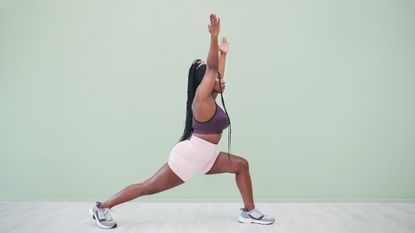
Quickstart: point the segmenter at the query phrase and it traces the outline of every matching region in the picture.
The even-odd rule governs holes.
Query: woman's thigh
[[[145,190],[145,194],[151,194],[161,192],[177,186],[184,183],[184,181],[173,172],[169,166],[166,162],[154,175],[144,182],[145,186],[146,186]]]
[[[229,156],[227,152],[220,152],[215,162],[210,170],[206,173],[205,174],[209,175],[209,174],[230,173],[237,173],[241,171],[241,169],[249,167],[248,166],[248,161],[244,158],[240,156],[229,154]]]

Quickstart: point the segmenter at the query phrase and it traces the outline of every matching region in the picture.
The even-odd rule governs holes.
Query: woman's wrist
[[[218,40],[218,35],[212,34],[211,33],[211,38],[214,39]]]

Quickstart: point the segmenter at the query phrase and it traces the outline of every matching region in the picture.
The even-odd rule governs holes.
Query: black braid
[[[192,120],[193,114],[191,106],[194,98],[197,87],[200,83],[203,76],[205,72],[206,67],[205,66],[197,67],[199,66],[201,61],[200,59],[196,59],[192,64],[190,68],[189,67],[188,80],[187,94],[186,111],[186,115],[185,128],[179,142],[182,141],[189,139],[191,135],[193,130],[192,125]]]
[[[228,143],[228,158],[230,159],[231,137],[231,123],[229,115],[228,115],[224,100],[223,95],[223,91],[219,94],[221,94],[221,98],[222,104],[224,108],[225,112],[229,122],[229,126]],[[221,87],[222,91],[223,90],[222,83],[221,85],[220,79],[222,79],[222,75],[219,73],[218,72],[219,83]]]

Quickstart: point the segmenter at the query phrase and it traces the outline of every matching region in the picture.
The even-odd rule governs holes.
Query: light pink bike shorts
[[[179,142],[173,147],[170,153],[168,163],[173,172],[178,176],[185,182],[189,180],[195,173],[205,174],[211,169],[217,157],[220,153],[217,148],[217,144],[215,144],[200,138],[192,135],[190,139]]]

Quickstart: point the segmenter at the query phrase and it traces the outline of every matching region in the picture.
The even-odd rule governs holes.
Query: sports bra
[[[205,134],[218,134],[220,133],[229,126],[229,122],[225,112],[221,109],[219,105],[215,102],[216,108],[215,112],[212,118],[207,121],[203,122],[201,122],[197,121],[193,116],[192,123],[193,131],[194,133]]]

